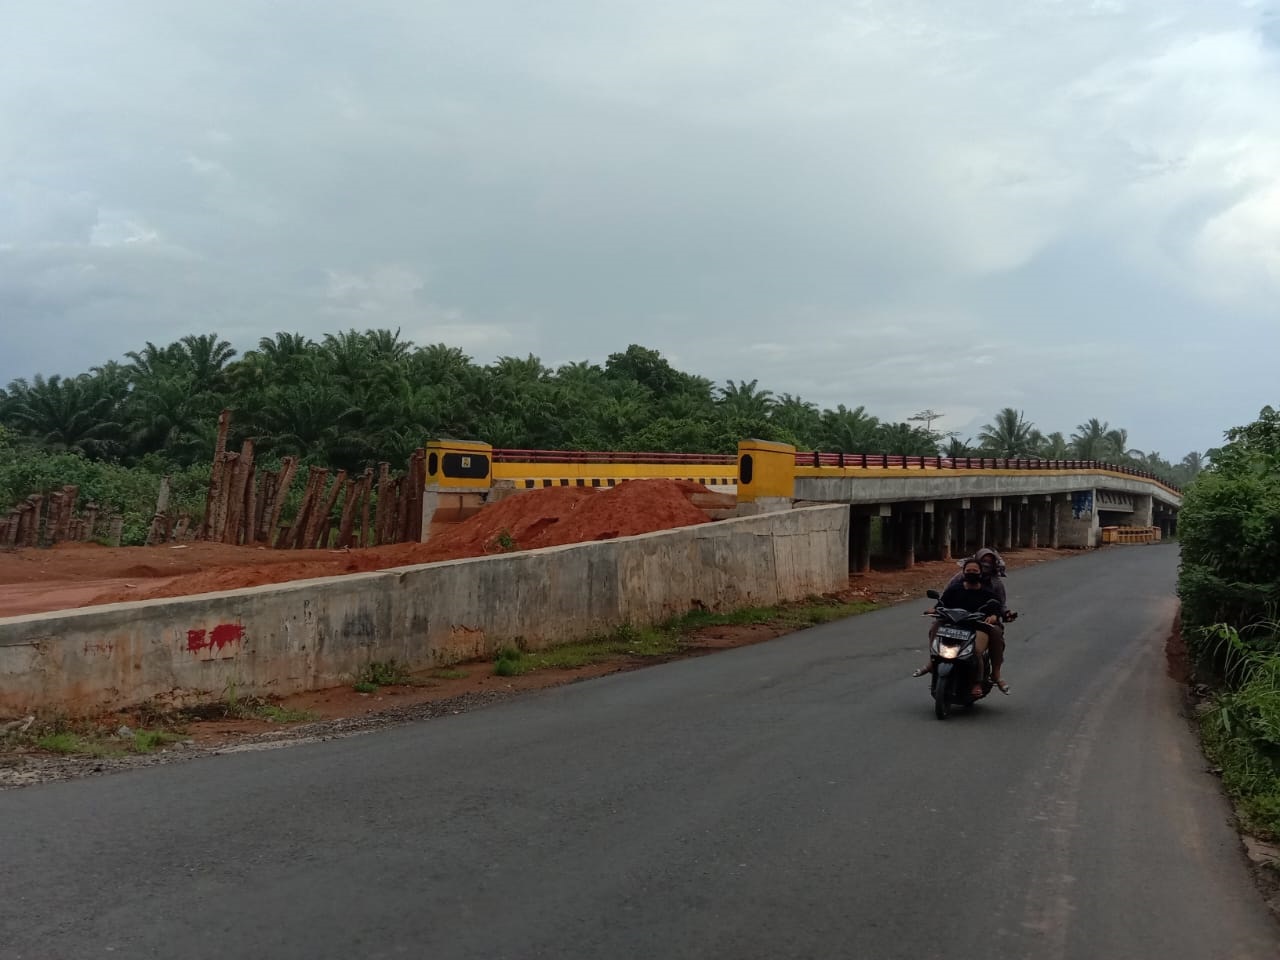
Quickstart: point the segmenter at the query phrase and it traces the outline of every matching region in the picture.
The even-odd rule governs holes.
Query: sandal
[[[993,683],[1004,695],[1009,695],[1009,684],[1002,679],[998,680],[994,680]]]
[[[978,700],[985,696],[985,691],[982,684],[974,684],[971,690],[971,698],[974,700]]]

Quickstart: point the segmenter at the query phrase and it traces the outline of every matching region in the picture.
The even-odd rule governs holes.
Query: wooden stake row
[[[81,515],[75,514],[80,489],[75,485],[68,485],[48,495],[34,494],[8,512],[7,516],[0,518],[0,548],[33,547],[46,546],[65,541],[82,542],[94,539],[101,519],[99,505],[92,501],[86,504]],[[109,529],[113,538],[108,541],[118,546],[122,524],[117,517],[112,519]]]
[[[425,450],[419,449],[411,456],[406,474],[393,479],[388,462],[379,463],[376,481],[372,469],[366,469],[360,477],[349,477],[345,470],[338,470],[331,479],[327,467],[308,466],[300,503],[291,521],[282,525],[282,518],[299,466],[296,457],[283,457],[279,471],[255,470],[253,441],[246,440],[237,454],[226,450],[231,414],[225,410],[219,418],[215,456],[206,503],[206,519],[199,534],[205,539],[231,544],[264,545],[282,549],[349,548],[418,540],[421,535],[422,492],[425,481]],[[157,517],[164,511],[158,502]]]

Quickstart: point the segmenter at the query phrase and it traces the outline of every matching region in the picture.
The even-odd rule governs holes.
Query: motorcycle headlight
[[[938,646],[938,654],[942,659],[951,660],[958,659],[962,648],[958,645],[945,644],[941,643]]]

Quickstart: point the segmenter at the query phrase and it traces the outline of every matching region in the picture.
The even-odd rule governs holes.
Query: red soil
[[[125,548],[114,550],[82,545],[52,550],[20,552],[40,562],[47,576],[14,577],[8,581],[29,583],[21,609],[9,609],[0,591],[0,616],[32,611],[204,593],[303,579],[372,571],[416,564],[635,535],[707,522],[708,512],[690,502],[692,497],[713,497],[705,487],[687,480],[632,480],[611,488],[555,487],[514,494],[484,508],[478,514],[435,535],[428,544],[412,543],[345,551],[281,551],[191,543],[191,549],[157,548]],[[96,580],[107,590],[49,592],[55,603],[65,597],[66,605],[42,606],[37,581]],[[0,584],[7,579],[0,564]]]

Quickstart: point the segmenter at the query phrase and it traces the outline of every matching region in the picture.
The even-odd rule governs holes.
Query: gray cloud
[[[662,350],[687,369],[901,417],[927,405],[949,413],[942,425],[971,435],[998,406],[1015,404],[1047,431],[1096,415],[1128,427],[1134,443],[1177,457],[1274,402],[1268,360],[1280,354],[1280,112],[1280,62],[1275,15],[1254,2],[986,0],[784,4],[775,0],[605,5],[573,0],[455,4],[380,1],[353,8],[305,4],[135,2],[101,8],[30,3],[8,12],[0,56],[0,378],[79,370],[151,341],[216,328],[243,348],[278,328],[318,333],[344,326],[400,326],[418,342],[451,341],[482,360],[531,350],[550,362],[602,357],[634,340]]]

